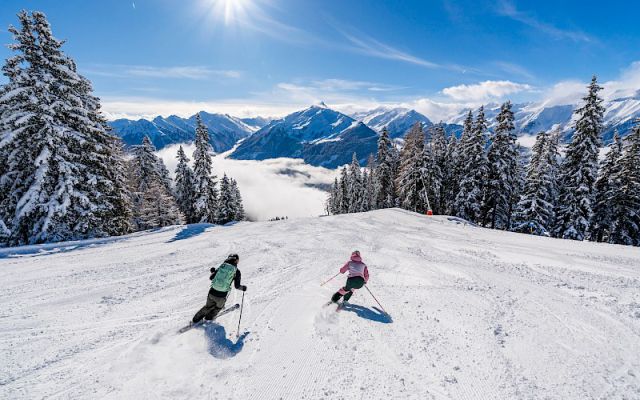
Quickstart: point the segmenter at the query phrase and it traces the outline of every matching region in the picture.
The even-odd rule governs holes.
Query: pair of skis
[[[202,320],[196,323],[191,322],[190,324],[183,327],[178,330],[178,334],[181,334],[190,330],[190,329],[198,327],[204,324],[205,320]],[[240,308],[240,304],[236,303],[236,304],[224,309],[218,313],[214,320],[226,314],[236,310]]]

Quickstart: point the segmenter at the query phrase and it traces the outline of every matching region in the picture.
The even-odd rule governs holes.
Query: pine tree
[[[444,127],[441,123],[431,128],[431,138],[429,146],[428,171],[427,185],[429,190],[429,197],[433,210],[435,214],[441,214],[445,213],[446,184],[445,180],[448,166],[448,144]]]
[[[133,231],[131,195],[127,185],[127,163],[121,140],[107,134],[97,136],[102,139],[102,148],[93,154],[96,163],[95,168],[99,173],[86,179],[86,183],[96,182],[93,196],[96,204],[102,204],[94,213],[95,225],[101,227],[102,234],[97,229],[92,236],[117,236],[127,234]]]
[[[501,229],[508,229],[511,216],[512,200],[516,191],[518,167],[518,154],[515,131],[514,118],[510,101],[502,105],[500,113],[496,116],[497,126],[488,150],[488,173],[483,205],[483,225]]]
[[[22,29],[10,27],[15,43],[10,46],[17,54],[6,61],[3,71],[10,81],[2,90],[0,110],[3,135],[0,146],[2,181],[1,213],[3,222],[9,222],[7,228],[9,244],[23,244],[67,240],[127,233],[130,228],[128,221],[128,203],[122,175],[123,163],[117,140],[109,134],[106,121],[101,114],[99,100],[93,96],[90,82],[77,73],[75,62],[62,52],[63,42],[54,37],[44,14],[35,11],[30,15],[24,11],[18,15]]]
[[[176,200],[180,209],[185,217],[187,223],[192,223],[197,222],[196,219],[194,206],[195,204],[194,178],[193,171],[188,164],[189,160],[184,151],[182,146],[180,146],[177,155],[178,163],[175,172],[175,188]]]
[[[210,152],[209,136],[207,127],[203,123],[199,114],[196,117],[197,123],[195,144],[196,148],[193,155],[194,161],[195,203],[194,201],[195,219],[199,222],[203,222],[214,223],[217,217],[217,192],[214,179],[211,175],[212,163]]]
[[[25,10],[17,14],[21,24],[20,30],[11,25],[8,30],[12,33],[14,42],[7,47],[17,53],[8,59],[3,67],[3,73],[10,81],[1,87],[0,108],[1,137],[0,144],[0,172],[1,174],[0,207],[3,235],[3,240],[10,244],[24,244],[30,241],[30,232],[17,233],[15,224],[16,214],[19,203],[34,180],[36,169],[37,148],[28,145],[30,140],[43,138],[38,129],[42,124],[39,117],[39,109],[40,97],[37,97],[36,81],[37,63],[35,55],[38,51],[31,20]],[[30,106],[30,99],[39,102]]]
[[[349,167],[347,191],[349,200],[348,207],[348,212],[351,213],[361,212],[363,203],[364,188],[360,166],[356,156],[355,151],[352,156],[352,162]]]
[[[155,155],[155,147],[149,138],[144,137],[142,144],[132,148],[132,158],[129,162],[128,171],[129,188],[133,207],[133,222],[136,230],[143,230],[174,224],[181,223],[184,219],[172,194],[167,188],[163,170],[167,170],[161,159]],[[160,215],[163,209],[166,215]],[[154,199],[155,195],[159,199]],[[166,221],[174,221],[169,223]]]
[[[245,212],[242,197],[236,180],[231,178],[230,182],[231,188],[232,197],[233,195],[235,209],[234,218],[235,221],[245,221]]]
[[[340,204],[341,200],[340,199],[340,187],[337,176],[332,186],[329,194],[327,200],[326,209],[327,207],[327,213],[331,215],[335,215],[340,214],[341,209]]]
[[[485,151],[487,124],[485,118],[483,107],[480,107],[472,128],[470,126],[471,112],[467,118],[460,146],[460,165],[461,169],[460,184],[460,188],[455,200],[455,208],[458,216],[473,222],[480,222],[485,183],[488,171],[488,165],[487,156]]]
[[[620,188],[620,183],[616,180],[620,178],[619,172],[621,168],[620,159],[622,155],[623,143],[617,131],[616,131],[606,156],[601,163],[598,178],[595,183],[596,196],[591,224],[592,228],[591,240],[602,241],[611,234],[613,218],[613,200],[617,192]]]
[[[455,135],[451,134],[447,148],[446,159],[446,164],[443,170],[444,174],[443,186],[444,194],[443,204],[442,205],[443,209],[442,213],[450,215],[456,214],[455,207],[455,201],[457,194],[459,191],[459,182],[461,173],[461,169],[459,149],[459,143]]]
[[[614,184],[618,187],[613,197],[611,206],[613,210],[611,229],[611,233],[609,239],[610,243],[640,246],[640,119],[638,119],[635,126],[632,131],[625,139],[624,147],[622,155],[619,160],[619,171],[614,175],[613,180]]]
[[[526,152],[520,144],[516,144],[516,151],[517,156],[516,163],[516,171],[513,188],[510,199],[508,217],[506,225],[508,229],[512,229],[513,225],[514,216],[516,212],[517,206],[524,192],[525,185],[526,167],[527,167],[526,162],[527,159]]]
[[[376,199],[375,192],[375,184],[374,180],[376,167],[375,163],[375,159],[373,155],[370,155],[368,159],[367,166],[363,175],[364,190],[362,211],[368,211],[376,209],[375,203]]]
[[[588,87],[589,92],[583,99],[586,104],[575,111],[577,118],[572,142],[568,145],[565,159],[561,167],[561,188],[556,219],[555,236],[563,238],[578,240],[584,240],[589,234],[595,198],[595,182],[597,178],[598,164],[598,157],[601,144],[600,136],[602,129],[604,109],[601,98],[597,94],[603,88],[597,84],[595,75]]]
[[[137,217],[138,223],[138,228],[141,230],[151,229],[184,223],[183,216],[178,207],[173,197],[168,192],[162,181],[155,180],[150,185],[142,195],[140,206]]]
[[[385,127],[379,137],[378,142],[378,147],[376,159],[376,168],[374,173],[375,197],[375,208],[379,209],[395,207],[395,192],[394,183],[395,179],[394,172],[394,163],[392,151],[392,146],[387,128]]]
[[[397,195],[401,207],[408,210],[425,214],[427,205],[427,191],[425,185],[425,136],[420,123],[415,123],[406,136],[400,155],[400,164],[397,178],[396,179]]]
[[[234,220],[236,212],[235,197],[232,192],[230,182],[225,172],[220,182],[220,191],[218,200],[217,217],[217,223],[223,225],[230,222]]]
[[[349,177],[346,166],[341,170],[341,176],[339,182],[340,187],[339,190],[339,200],[340,198],[339,206],[339,210],[340,210],[339,214],[344,214],[349,212],[349,206],[350,202],[349,193]]]
[[[553,173],[553,166],[550,162],[549,157],[550,152],[554,152],[553,139],[549,133],[542,131],[536,137],[536,141],[532,149],[532,156],[527,169],[523,194],[517,206],[514,221],[514,230],[519,232],[541,234],[548,232],[552,225],[554,216],[554,195],[555,177]]]

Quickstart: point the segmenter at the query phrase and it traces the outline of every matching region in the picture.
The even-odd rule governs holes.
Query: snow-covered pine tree
[[[174,189],[173,185],[173,181],[171,178],[169,171],[161,158],[158,158],[159,161],[158,166],[158,170],[160,174],[161,178],[161,180],[167,191],[169,193],[175,197]]]
[[[455,154],[452,154],[452,164],[455,168],[451,171],[455,175],[454,188],[452,192],[451,210],[450,215],[458,215],[462,212],[459,208],[458,197],[461,189],[460,185],[465,171],[465,167],[467,160],[465,149],[468,145],[473,135],[473,114],[470,109],[463,123],[463,129],[459,140],[454,143],[455,147]]]
[[[349,167],[348,180],[348,197],[349,201],[348,206],[348,212],[351,213],[362,212],[364,189],[361,170],[355,151],[352,156],[352,162]]]
[[[66,106],[60,108],[60,117],[67,125],[73,133],[68,139],[71,158],[79,168],[82,176],[73,190],[81,200],[75,207],[76,216],[67,217],[74,232],[80,233],[82,237],[99,237],[111,235],[121,235],[130,232],[130,204],[128,200],[124,163],[121,141],[109,133],[110,127],[101,112],[100,100],[92,94],[93,90],[90,81],[78,74],[75,62],[61,51],[63,42],[54,37],[46,17],[43,13],[35,11],[32,15],[34,29],[43,54],[47,60],[50,74],[56,77],[57,81],[55,93]]]
[[[555,224],[555,210],[557,207],[560,189],[559,185],[560,173],[560,164],[561,156],[559,148],[560,138],[562,133],[559,128],[551,133],[547,142],[546,159],[549,188],[548,192],[550,193],[549,202],[553,205],[554,213],[553,212],[554,218],[550,221],[549,226],[550,230]]]
[[[428,173],[428,190],[430,203],[435,214],[443,214],[445,211],[446,184],[445,183],[447,166],[448,146],[446,135],[443,124],[441,123],[431,127],[431,138],[429,146],[430,148],[428,164],[427,175]]]
[[[615,184],[619,186],[613,197],[611,206],[613,210],[611,233],[609,237],[609,242],[612,243],[640,246],[640,119],[638,119],[635,126],[630,134],[625,138],[624,145],[624,149],[619,161],[620,168],[613,180]]]
[[[234,220],[237,221],[245,221],[245,212],[242,197],[236,180],[231,178],[230,182],[232,195],[234,200],[235,211]]]
[[[182,217],[176,219],[174,209],[177,205],[173,196],[167,188],[163,171],[166,167],[160,158],[155,155],[156,149],[149,138],[145,136],[141,145],[134,146],[131,151],[132,157],[129,163],[128,173],[129,185],[133,207],[133,220],[136,230],[141,230],[153,228],[160,226],[158,221],[183,221]],[[165,205],[167,216],[162,218],[158,216],[161,205]],[[163,195],[155,202],[149,193],[158,194],[161,189]],[[147,204],[150,200],[153,204]]]
[[[509,207],[509,217],[506,224],[509,230],[513,227],[513,219],[518,204],[524,192],[527,161],[528,157],[527,152],[519,143],[516,147],[517,158],[516,163],[516,172],[513,189],[511,196]]]
[[[196,222],[195,211],[194,207],[195,201],[194,180],[193,171],[188,163],[189,159],[185,153],[182,146],[180,146],[177,155],[178,163],[175,172],[175,191],[177,203],[184,216],[187,223],[192,223]]]
[[[177,205],[173,196],[169,194],[164,184],[161,180],[154,180],[142,195],[137,217],[138,223],[138,229],[143,230],[156,228],[184,223],[184,218]]]
[[[601,144],[600,135],[602,131],[602,125],[604,110],[601,99],[597,93],[603,88],[597,84],[597,79],[594,75],[588,89],[588,94],[583,99],[585,104],[576,110],[577,120],[572,140],[567,149],[565,158],[561,166],[560,193],[556,215],[556,225],[554,231],[556,237],[578,240],[585,240],[589,234],[595,198],[595,182],[597,178],[599,152]]]
[[[0,142],[0,173],[2,173],[0,181],[0,210],[3,229],[3,242],[10,244],[24,244],[29,242],[30,232],[14,233],[16,212],[19,202],[33,181],[36,169],[35,160],[38,154],[36,149],[27,144],[39,134],[38,104],[31,105],[32,100],[39,100],[36,96],[35,55],[38,51],[30,17],[25,10],[17,14],[21,25],[20,29],[10,25],[8,30],[13,36],[14,42],[7,47],[16,53],[7,59],[2,69],[9,82],[1,87],[0,108],[0,132],[2,136]]]
[[[101,206],[95,213],[96,223],[104,233],[95,232],[95,236],[115,236],[122,235],[132,232],[134,228],[132,224],[132,207],[131,196],[127,183],[127,163],[121,140],[109,134],[95,135],[100,139],[103,147],[94,151],[95,169],[99,172],[94,177],[88,176],[87,183],[96,181],[94,197]]]
[[[218,200],[217,217],[216,223],[224,225],[234,220],[236,212],[235,197],[232,192],[229,179],[225,173],[220,182],[220,188]]]
[[[509,229],[509,223],[511,219],[512,201],[517,188],[518,159],[519,155],[516,142],[514,119],[511,103],[507,101],[502,105],[499,113],[496,118],[497,125],[488,150],[488,171],[483,204],[482,224],[492,228]]]
[[[476,223],[480,222],[485,183],[488,171],[488,165],[487,156],[485,151],[487,126],[483,107],[481,105],[472,128],[469,129],[471,112],[466,120],[462,139],[459,145],[460,151],[460,164],[461,170],[459,191],[456,197],[455,206],[457,216]]]
[[[44,14],[35,11],[30,15],[24,11],[17,15],[22,26],[20,30],[10,27],[15,43],[9,47],[18,54],[8,60],[2,72],[9,78],[8,87],[3,88],[1,102],[3,138],[0,145],[4,160],[2,183],[4,193],[0,200],[4,222],[11,218],[9,244],[39,243],[127,233],[129,229],[127,210],[126,191],[122,185],[122,162],[115,139],[107,133],[108,127],[100,112],[99,100],[91,94],[91,83],[77,73],[75,63],[61,51],[63,42],[54,37]]]
[[[425,136],[422,128],[422,124],[418,122],[414,124],[405,137],[404,143],[400,155],[400,164],[398,174],[396,181],[397,195],[401,207],[408,210],[425,214],[427,205],[427,189],[425,185],[426,166],[425,165]]]
[[[339,209],[339,214],[344,214],[349,212],[349,206],[350,202],[349,193],[349,176],[346,165],[341,171],[341,174],[339,182],[339,203],[338,201]]]
[[[373,176],[375,188],[375,208],[380,209],[394,207],[395,203],[394,172],[394,165],[391,142],[387,128],[385,126],[380,135],[378,141],[378,146],[376,158],[376,167]]]
[[[614,134],[613,140],[609,146],[607,154],[600,164],[598,178],[595,183],[595,187],[596,193],[591,224],[591,240],[598,241],[602,241],[607,239],[612,229],[614,204],[614,198],[618,190],[620,190],[620,183],[617,181],[620,177],[619,173],[621,168],[620,159],[622,155],[623,143],[617,131]]]
[[[551,140],[549,133],[542,131],[537,134],[535,143],[532,149],[532,155],[526,171],[526,175],[525,184],[522,197],[518,203],[514,217],[514,225],[513,230],[524,233],[543,234],[549,231],[553,219],[554,207],[552,202],[552,178],[550,166],[548,162],[549,141]]]
[[[391,151],[390,151],[392,163],[392,174],[394,186],[394,207],[400,207],[400,202],[397,196],[397,189],[395,186],[396,181],[399,174],[400,164],[400,150],[393,142],[391,145]]]
[[[444,197],[442,202],[443,214],[452,215],[456,214],[455,209],[455,201],[459,188],[460,167],[459,142],[456,136],[452,133],[447,147],[446,162],[445,168],[443,169],[444,173],[443,187],[444,191]]]
[[[195,150],[193,155],[194,161],[194,182],[195,200],[194,204],[195,214],[195,221],[202,222],[214,223],[217,216],[217,189],[215,185],[214,177],[211,176],[212,162],[210,153],[211,149],[209,142],[209,136],[207,127],[203,123],[199,114],[196,117],[197,124],[196,129]]]
[[[367,183],[369,179],[369,173],[367,168],[365,168],[362,172],[361,178],[362,182],[361,204],[360,209],[361,212],[365,212],[370,210],[370,206],[367,189]]]
[[[338,177],[334,178],[334,182],[331,187],[329,194],[328,194],[325,207],[328,215],[336,215],[340,213],[340,209],[339,200],[340,192],[339,188]]]
[[[362,211],[368,211],[376,209],[375,204],[375,182],[374,182],[376,166],[375,163],[375,159],[373,155],[370,155],[367,162],[367,167],[363,174],[364,190]]]

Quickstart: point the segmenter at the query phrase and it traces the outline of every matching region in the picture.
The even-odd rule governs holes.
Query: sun
[[[215,19],[223,21],[225,25],[230,25],[240,23],[245,20],[249,9],[251,8],[253,0],[201,0],[208,7],[210,12]]]

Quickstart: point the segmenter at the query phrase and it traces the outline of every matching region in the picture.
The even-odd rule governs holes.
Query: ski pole
[[[245,293],[243,290],[241,305],[240,314],[238,324],[237,333],[236,338],[239,338],[240,334],[240,326],[242,314],[243,309],[244,297]]]
[[[371,295],[376,302],[380,307],[383,312],[388,315],[389,315],[377,299],[366,285],[364,286]]]
[[[337,277],[340,273],[339,271],[338,273],[333,276],[329,279],[321,284],[320,286],[324,286],[324,285],[332,280]]]

